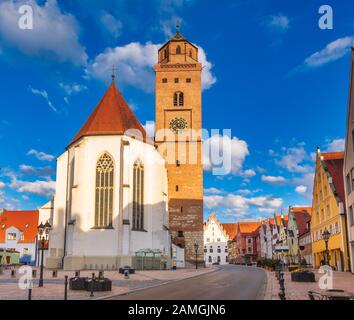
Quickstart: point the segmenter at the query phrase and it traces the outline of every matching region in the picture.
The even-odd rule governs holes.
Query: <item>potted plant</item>
[[[291,280],[295,282],[315,282],[315,274],[307,269],[299,268],[294,270],[291,273]]]
[[[290,264],[288,267],[289,272],[291,272],[299,268],[299,266],[295,264]]]

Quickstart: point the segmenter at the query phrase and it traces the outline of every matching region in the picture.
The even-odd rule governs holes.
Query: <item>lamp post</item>
[[[331,235],[331,234],[327,229],[326,227],[322,235],[322,236],[325,242],[326,251],[325,260],[326,260],[325,263],[327,265],[329,265],[330,261],[329,263],[329,254],[328,245],[329,239]]]
[[[197,260],[198,256],[198,250],[199,246],[197,242],[196,241],[194,245],[195,253],[196,257],[195,255],[196,265],[196,269],[198,269],[198,258]]]
[[[43,287],[43,277],[44,259],[45,241],[48,240],[51,227],[51,226],[48,220],[44,225],[43,225],[42,221],[38,227],[38,243],[40,240],[41,245],[40,249],[38,245],[38,249],[42,251],[41,259],[40,272],[39,287]]]

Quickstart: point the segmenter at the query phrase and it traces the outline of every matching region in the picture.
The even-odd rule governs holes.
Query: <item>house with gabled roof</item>
[[[204,224],[204,260],[206,265],[215,264],[228,264],[230,260],[229,261],[229,256],[228,243],[235,237],[236,233],[236,223],[221,223],[217,217],[216,213],[212,213],[208,218]]]
[[[328,264],[337,271],[349,271],[349,262],[345,202],[345,194],[343,172],[344,152],[323,152],[318,148],[317,153],[313,192],[312,216],[311,225],[313,263],[314,267],[319,267],[324,264]],[[330,235],[328,242],[328,251],[323,235],[325,231],[329,231]]]
[[[289,258],[291,263],[301,263],[301,252],[299,243],[299,239],[302,234],[306,231],[308,221],[312,220],[311,219],[312,207],[304,206],[290,206],[288,213],[288,227],[287,238],[288,246],[289,252],[288,250]]]

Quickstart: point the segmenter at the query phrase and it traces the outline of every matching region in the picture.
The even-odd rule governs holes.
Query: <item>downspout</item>
[[[65,216],[64,237],[64,241],[63,248],[64,254],[62,258],[62,268],[64,268],[64,259],[66,255],[67,236],[67,226],[68,208],[68,196],[69,178],[69,149],[66,151],[68,152],[67,161],[67,170],[66,185],[65,204]]]

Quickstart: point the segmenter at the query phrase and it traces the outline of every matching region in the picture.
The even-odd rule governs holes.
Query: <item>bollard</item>
[[[99,272],[99,276],[98,277],[99,279],[103,279],[104,277],[104,271],[102,270],[100,271]]]
[[[16,271],[17,270],[13,269],[11,271],[11,277],[14,278],[16,277]]]
[[[52,277],[55,278],[57,278],[58,272],[59,271],[55,270],[52,272]]]
[[[35,278],[37,277],[37,271],[38,270],[34,269],[32,271],[32,277]]]
[[[93,289],[94,287],[95,273],[92,273],[91,286],[91,292],[90,297],[94,297]]]
[[[64,300],[67,300],[67,293],[68,281],[68,277],[69,276],[65,275],[64,290]]]
[[[28,300],[32,300],[32,290],[30,287],[28,290]]]
[[[284,281],[285,283],[284,276],[284,275],[281,271],[280,276],[279,284],[280,286],[279,296],[280,300],[286,300],[285,294],[285,290]]]

